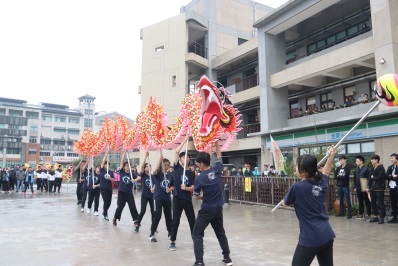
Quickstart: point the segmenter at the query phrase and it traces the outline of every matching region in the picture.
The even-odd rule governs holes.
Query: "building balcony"
[[[376,102],[370,102],[368,103],[363,103],[357,104],[350,106],[338,106],[333,109],[329,109],[326,111],[317,113],[305,114],[299,117],[288,119],[287,124],[287,128],[300,128],[331,124],[346,121],[354,120],[366,113]]]
[[[261,124],[259,123],[253,123],[246,125],[242,126],[242,130],[238,132],[237,139],[241,139],[249,137],[247,135],[252,133],[256,133],[261,131]]]

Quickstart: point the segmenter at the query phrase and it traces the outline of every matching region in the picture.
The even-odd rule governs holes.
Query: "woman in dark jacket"
[[[371,199],[371,205],[373,217],[370,221],[372,223],[377,222],[380,224],[384,223],[385,214],[384,195],[385,187],[386,189],[385,182],[385,169],[383,165],[379,163],[381,158],[377,155],[373,155],[371,158],[371,163],[373,167],[371,170],[370,178],[368,183],[369,187],[367,190],[368,194],[370,191]],[[380,209],[380,214],[378,209],[378,208]]]

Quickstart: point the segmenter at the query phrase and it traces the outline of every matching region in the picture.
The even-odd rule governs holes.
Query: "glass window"
[[[344,30],[339,32],[336,34],[336,39],[338,40],[342,39],[346,37],[346,31]]]
[[[29,119],[38,119],[39,117],[39,113],[35,112],[26,112],[26,117]]]
[[[356,94],[355,89],[356,89],[355,86],[352,86],[344,88],[344,98],[354,96],[355,92]]]
[[[370,94],[369,94],[371,99],[373,99],[375,97],[374,88],[376,81],[377,80],[372,80],[374,81],[370,81],[370,89],[369,87]]]
[[[67,157],[78,157],[80,156],[76,153],[67,153]]]
[[[353,26],[349,28],[348,27],[347,33],[348,31],[348,36],[349,36],[358,32],[358,25],[355,25]]]
[[[29,155],[36,155],[37,153],[37,151],[29,151]]]
[[[323,103],[325,106],[325,108],[328,108],[329,104],[330,103],[334,100],[332,98],[332,94],[330,91],[329,93],[325,93],[320,95],[321,101],[321,110],[322,108]]]
[[[375,152],[375,147],[374,142],[363,142],[365,143],[361,143],[361,151],[364,152]]]
[[[11,110],[10,108],[9,113],[10,114],[8,115],[13,116],[19,117],[23,115],[23,112],[19,110]]]
[[[89,119],[85,118],[84,121],[84,127],[90,127],[91,129],[92,125],[92,119]]]
[[[307,46],[307,52],[309,53],[314,52],[317,48],[316,43],[314,43]]]
[[[9,148],[7,148],[7,154],[20,154],[20,153],[19,149]]]
[[[55,116],[54,121],[57,122],[66,122],[66,117],[64,116]]]
[[[323,40],[319,40],[317,43],[317,48],[320,48],[326,45],[325,39],[321,39]]]
[[[85,109],[85,115],[93,115],[93,110],[89,109]]]
[[[30,131],[35,132],[39,131],[38,130],[38,126],[30,126]]]
[[[37,143],[37,137],[35,136],[30,136],[29,139],[29,143]]]
[[[63,133],[65,133],[66,132],[66,128],[62,128],[56,127],[54,128],[54,132]]]
[[[68,134],[73,135],[79,135],[80,130],[78,129],[68,129]]]
[[[313,111],[316,105],[315,98],[313,95],[312,97],[308,97],[306,100],[307,106],[307,111],[308,109],[312,111],[312,109]]]
[[[51,139],[47,139],[41,138],[40,140],[40,144],[51,144]]]
[[[327,37],[326,42],[327,44],[331,44],[335,42],[336,40],[336,36],[334,35]]]
[[[80,119],[76,117],[69,117],[69,123],[74,123],[79,124],[80,123]]]
[[[40,156],[50,156],[50,152],[40,152]]]
[[[42,120],[45,121],[52,121],[52,116],[50,115],[42,115]]]
[[[360,150],[361,146],[360,143],[354,143],[350,144],[347,144],[348,153],[351,154],[355,153],[359,153],[362,151]]]
[[[290,102],[290,116],[293,117],[297,116],[299,113],[299,105],[298,100],[297,100]]]

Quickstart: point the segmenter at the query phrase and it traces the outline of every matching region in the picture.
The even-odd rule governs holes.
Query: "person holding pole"
[[[193,172],[188,169],[190,158],[187,153],[188,144],[190,135],[189,137],[188,133],[185,139],[181,143],[175,150],[174,173],[174,177],[171,184],[174,188],[173,193],[173,221],[172,225],[170,238],[171,242],[169,247],[171,251],[175,251],[176,247],[175,243],[182,213],[184,209],[190,228],[191,235],[195,224],[195,215],[193,206],[192,201],[191,191],[193,191],[194,187],[195,176]],[[184,145],[185,143],[185,151],[180,152]]]
[[[101,170],[100,172],[101,167],[102,166],[98,165],[95,167],[95,171],[92,172],[89,178],[89,183],[88,188],[89,192],[88,207],[89,212],[87,213],[91,212],[91,208],[94,200],[94,216],[98,216],[99,199],[100,195],[100,180]]]
[[[299,240],[292,261],[292,266],[303,266],[310,265],[316,256],[320,266],[333,265],[333,244],[335,236],[330,224],[328,215],[326,211],[325,203],[328,192],[328,183],[329,175],[331,171],[336,150],[333,145],[328,151],[329,156],[324,167],[323,172],[318,171],[317,160],[315,156],[307,154],[299,156],[296,161],[296,175],[303,180],[292,185],[282,202],[282,207],[294,205],[296,215],[299,221],[300,231]]]
[[[101,195],[103,199],[103,216],[104,220],[109,221],[108,214],[108,210],[111,204],[112,200],[112,183],[114,180],[112,171],[109,171],[109,164],[107,159],[109,152],[109,148],[105,153],[103,159],[101,163],[100,184]]]
[[[87,164],[86,160],[83,160],[83,157],[82,157],[79,162],[74,169],[74,170],[77,174],[76,180],[77,184],[76,194],[77,196],[77,201],[78,199],[77,205],[81,205],[82,201],[82,191],[83,181],[87,173]]]
[[[196,261],[194,265],[204,265],[203,258],[203,242],[204,232],[207,226],[211,224],[220,245],[224,259],[221,261],[226,265],[234,265],[230,257],[230,251],[227,237],[225,233],[223,222],[223,206],[224,202],[222,194],[223,188],[221,173],[223,168],[222,159],[221,148],[217,140],[216,144],[216,158],[214,167],[209,166],[211,158],[209,153],[201,152],[196,156],[196,162],[199,167],[201,172],[195,180],[194,186],[193,197],[196,200],[203,200],[202,204],[195,223],[192,235],[194,246],[195,257]],[[201,195],[201,191],[203,191],[203,195]]]
[[[117,220],[121,220],[121,215],[126,203],[128,204],[129,208],[134,224],[138,221],[138,214],[133,193],[132,194],[133,183],[138,182],[141,178],[141,177],[132,172],[128,161],[123,163],[126,153],[126,149],[122,154],[120,164],[120,186],[118,192],[117,208],[114,215],[113,221],[113,225],[117,227]]]
[[[147,151],[145,157],[141,166],[141,186],[142,190],[141,197],[141,206],[140,213],[138,219],[134,225],[136,230],[134,231],[139,232],[139,227],[141,226],[141,222],[146,212],[147,205],[149,202],[151,214],[151,221],[153,221],[154,215],[154,209],[153,194],[151,191],[151,189],[153,185],[153,178],[150,173],[150,164],[146,162],[147,157],[148,159],[149,154]]]
[[[172,219],[171,208],[171,199],[170,192],[175,188],[170,187],[172,176],[169,171],[170,161],[167,159],[163,159],[163,155],[161,155],[157,166],[154,171],[154,189],[153,187],[154,195],[153,194],[155,207],[154,218],[152,221],[150,239],[152,243],[157,241],[154,235],[156,231],[162,215],[162,208],[164,213],[167,231],[169,236],[171,232]]]

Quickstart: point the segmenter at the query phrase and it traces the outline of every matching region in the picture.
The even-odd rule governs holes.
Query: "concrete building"
[[[56,163],[68,163],[79,159],[79,154],[73,152],[73,143],[78,140],[85,129],[92,129],[95,133],[99,131],[106,117],[113,119],[122,114],[115,112],[95,112],[95,97],[89,95],[85,95],[78,98],[79,102],[76,109],[69,108],[69,106],[49,103],[40,103],[39,105],[29,104],[24,100],[5,98],[0,98],[0,148],[2,151],[1,155],[0,166],[7,166],[28,163],[32,166],[39,164]],[[120,158],[120,153],[111,153],[110,158],[111,162],[117,161],[118,166]],[[135,121],[127,118],[132,126]],[[139,163],[133,160],[132,163]]]
[[[141,97],[141,109],[146,106],[150,96],[155,97],[157,101],[163,105],[170,121],[180,115],[180,103],[184,97],[194,86],[202,75],[206,75],[212,80],[218,80],[225,85],[237,83],[237,91],[250,85],[250,93],[258,96],[252,99],[248,94],[243,97],[239,94],[234,102],[240,105],[244,103],[244,116],[245,124],[255,123],[257,114],[260,107],[258,94],[259,90],[256,71],[258,64],[256,29],[252,26],[256,20],[271,12],[273,8],[248,0],[195,0],[182,7],[179,15],[157,23],[141,30],[142,47],[142,76],[140,89]],[[225,163],[229,160],[239,166],[246,162],[256,162],[261,158],[260,137],[248,138],[241,133],[239,140],[234,143],[229,152],[225,153]],[[132,156],[136,158],[143,157],[143,153],[133,153]],[[165,157],[172,158],[173,154],[164,150]],[[190,146],[189,151],[194,153],[194,147]]]
[[[397,0],[353,0],[347,1],[329,0],[290,1],[272,13],[256,22],[255,26],[258,30],[258,50],[260,81],[260,110],[261,132],[249,136],[261,136],[261,144],[269,148],[269,135],[271,134],[285,153],[286,157],[292,158],[309,151],[315,152],[337,142],[374,104],[373,86],[376,79],[386,73],[398,73],[398,20],[396,15],[398,11]],[[383,163],[388,166],[390,154],[398,151],[398,109],[384,106],[380,104],[370,115],[368,119],[353,132],[346,143],[342,145],[339,153],[347,155],[353,163],[356,155],[363,154],[365,158],[374,153],[379,154]],[[262,162],[271,161],[271,154],[266,148],[262,158]],[[327,109],[320,113],[323,104]],[[361,101],[367,96],[370,100]]]

